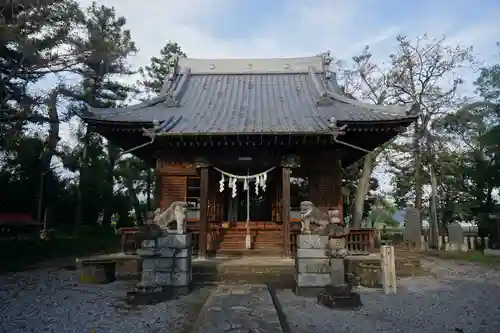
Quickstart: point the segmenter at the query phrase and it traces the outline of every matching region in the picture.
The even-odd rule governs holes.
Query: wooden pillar
[[[158,208],[161,208],[161,202],[164,189],[162,187],[163,183],[162,176],[160,171],[162,166],[161,160],[158,159],[156,165],[155,173],[154,194],[154,206],[150,210],[154,210]]]
[[[209,175],[209,164],[203,161],[197,161],[196,166],[200,172],[200,224],[199,233],[198,256],[201,258],[207,258],[207,243],[208,221],[208,197]]]
[[[298,157],[294,156],[285,156],[282,160],[281,167],[282,165],[282,212],[283,226],[284,248],[284,257],[291,257],[290,225],[291,221],[290,216],[290,181],[292,169],[299,166]]]
[[[383,290],[385,294],[396,294],[396,284],[395,261],[395,254],[393,246],[381,246],[381,264],[382,278]]]
[[[290,180],[291,170],[289,167],[283,166],[282,171],[282,211],[283,225],[284,247],[284,253],[285,257],[291,257],[290,230]]]

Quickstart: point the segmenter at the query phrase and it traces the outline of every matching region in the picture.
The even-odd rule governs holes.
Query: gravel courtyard
[[[436,259],[434,260],[422,260],[422,265],[433,273],[435,277],[421,277],[413,279],[398,280],[398,292],[396,296],[386,296],[381,291],[359,288],[364,306],[359,312],[345,311],[332,311],[316,304],[314,300],[296,298],[292,292],[286,291],[277,292],[292,333],[365,333],[386,332],[409,333],[445,332],[466,333],[500,333],[500,270],[478,264],[453,262]]]
[[[437,259],[423,261],[423,266],[431,270],[436,276],[399,280],[397,296],[386,296],[377,290],[360,289],[364,306],[361,311],[332,311],[317,305],[314,300],[296,297],[291,291],[278,291],[277,295],[292,333],[397,332],[405,333],[422,332],[463,332],[467,333],[500,332],[500,271],[477,264],[462,264]],[[37,270],[7,275],[0,277],[0,332],[10,333],[31,332],[71,332],[86,333],[94,329],[96,333],[128,332],[189,333],[191,326],[212,288],[202,288],[181,299],[156,305],[133,308],[126,307],[123,301],[124,294],[131,288],[130,283],[122,282],[98,286],[76,284],[76,271],[59,270],[46,268]]]
[[[121,281],[105,285],[89,285],[77,284],[77,271],[42,269],[34,271],[24,272],[0,277],[0,333],[40,332],[69,333],[89,333],[93,328],[95,333],[159,333],[163,332],[176,333],[184,332],[196,318],[210,292],[210,288],[198,289],[188,296],[181,299],[150,306],[128,307],[123,300],[126,292],[131,290],[133,285],[129,282]]]

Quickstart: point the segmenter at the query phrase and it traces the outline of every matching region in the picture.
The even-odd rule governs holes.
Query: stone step
[[[206,302],[201,311],[195,323],[193,331],[197,333],[206,332],[226,332],[230,331],[247,332],[274,333],[282,333],[283,331],[280,315],[275,306],[275,300],[265,285],[257,284],[247,284],[245,285],[219,285]]]
[[[243,249],[239,248],[241,249],[221,249],[217,251],[217,255],[231,257],[257,256],[281,256],[283,253],[283,249],[271,249],[267,250],[261,249],[257,249],[247,250],[243,248]]]
[[[293,265],[249,265],[245,266],[241,265],[204,265],[194,264],[192,267],[193,274],[216,273],[284,273],[293,273],[295,269]]]
[[[283,245],[279,243],[273,242],[254,242],[252,245],[252,249],[257,250],[264,250],[269,249],[273,250],[282,251],[283,249]],[[244,250],[244,242],[222,242],[219,246],[220,250],[225,249]]]

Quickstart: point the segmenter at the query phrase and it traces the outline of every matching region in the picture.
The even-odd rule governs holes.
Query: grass
[[[463,252],[448,252],[440,251],[434,254],[441,259],[459,260],[473,262],[475,262],[487,265],[500,265],[500,256],[492,256],[484,255],[481,251]]]
[[[87,233],[82,235],[74,236],[57,237],[45,241],[38,239],[0,239],[0,274],[28,269],[44,261],[65,258],[73,256],[80,256],[103,252],[117,251],[120,246],[120,237],[108,232],[104,233],[96,230],[93,234]]]

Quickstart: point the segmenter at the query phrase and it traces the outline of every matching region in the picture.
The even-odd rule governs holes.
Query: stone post
[[[381,246],[381,262],[382,280],[383,290],[385,294],[396,294],[396,282],[395,259],[395,254],[393,246]]]

